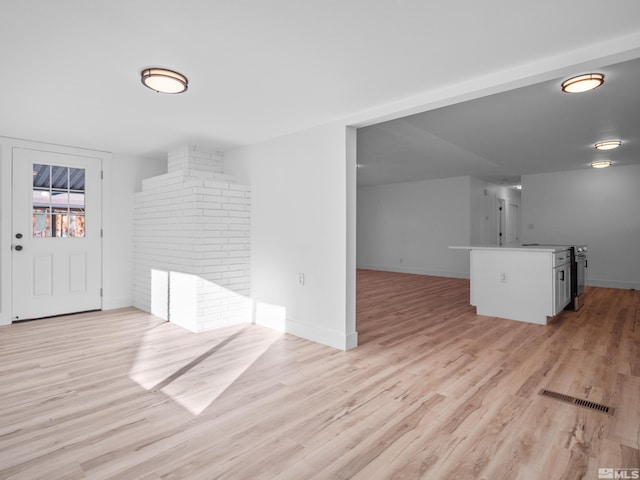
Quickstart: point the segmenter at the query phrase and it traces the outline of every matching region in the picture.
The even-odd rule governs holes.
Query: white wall
[[[103,246],[103,278],[104,284],[103,309],[113,309],[133,305],[133,273],[134,269],[133,246],[133,219],[134,193],[141,191],[141,181],[167,172],[167,161],[161,161],[113,154],[110,164],[106,170],[103,185],[103,227],[104,231]]]
[[[256,323],[272,326],[281,321],[286,332],[340,349],[353,348],[357,343],[354,310],[346,293],[354,287],[347,284],[354,281],[353,275],[348,275],[348,247],[347,212],[353,199],[347,201],[348,182],[356,180],[347,175],[347,165],[355,165],[355,151],[352,145],[356,137],[343,125],[329,125],[293,134],[256,145],[225,152],[225,171],[233,176],[241,183],[250,184],[252,192],[251,247],[251,289]],[[299,282],[299,273],[304,274],[304,287]]]
[[[142,179],[162,173],[166,171],[166,162],[111,154],[104,152],[94,152],[97,156],[102,157],[104,174],[103,187],[103,309],[109,309],[132,305],[133,262],[132,220],[133,216],[133,193],[139,189]],[[30,148],[82,155],[92,154],[89,150],[0,137],[0,234],[0,324],[10,324],[11,308],[10,300],[11,294],[11,251],[9,247],[12,239],[11,224],[11,152],[13,147]]]
[[[470,241],[470,177],[456,177],[444,179],[421,181],[358,188],[357,239],[357,268],[365,268],[432,275],[465,278],[469,277],[469,252],[448,249],[449,245],[467,245]]]
[[[640,165],[613,167],[605,169],[588,169],[548,174],[526,175],[522,177],[523,233],[523,243],[553,243],[588,244],[588,258],[587,285],[640,289],[640,189]]]

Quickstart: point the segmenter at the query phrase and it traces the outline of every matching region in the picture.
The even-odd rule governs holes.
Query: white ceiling
[[[601,0],[559,1],[549,3],[496,0],[455,2],[414,0],[55,0],[2,0],[0,38],[0,135],[163,159],[167,150],[187,144],[225,150],[356,115],[363,120],[367,113],[461,83],[470,74],[486,83],[498,72],[518,70],[542,62],[548,70],[563,68],[558,59],[574,58],[578,63],[625,51],[640,51],[640,3],[636,0],[608,0],[606,10],[616,13],[602,22],[598,12],[607,13]],[[459,152],[460,172],[476,163],[497,162],[484,136],[470,146],[465,139],[440,129],[429,118],[392,127],[394,136],[412,138],[416,129],[429,133],[413,144],[435,144],[444,155],[452,147]],[[182,95],[161,95],[142,87],[139,76],[142,69],[155,66],[176,69],[190,78],[189,91]],[[525,103],[535,113],[538,104]],[[512,136],[518,126],[509,125]],[[541,111],[536,118],[548,119]],[[583,32],[590,32],[587,44]],[[501,141],[513,142],[516,136]],[[539,155],[547,163],[551,158]]]
[[[499,184],[513,185],[519,183],[521,175],[573,170],[590,167],[590,161],[610,160],[616,165],[640,164],[640,58],[597,69],[605,75],[605,84],[593,91],[581,94],[562,94],[560,78],[358,129],[358,182],[360,186],[471,175]],[[594,149],[595,142],[618,138],[624,143],[617,149],[605,152]]]

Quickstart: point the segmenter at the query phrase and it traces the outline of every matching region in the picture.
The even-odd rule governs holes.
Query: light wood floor
[[[134,309],[76,315],[0,327],[0,478],[20,479],[296,479],[598,479],[598,468],[640,467],[640,292],[588,287],[585,306],[578,312],[563,312],[552,325],[541,326],[476,315],[468,303],[468,281],[369,271],[358,271],[358,328],[361,346],[346,353],[250,324],[195,335]],[[536,395],[541,387],[615,407],[613,416]]]

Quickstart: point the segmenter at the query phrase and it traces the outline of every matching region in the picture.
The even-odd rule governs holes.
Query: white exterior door
[[[97,309],[101,308],[102,249],[101,234],[102,222],[101,159],[14,147],[12,162],[13,171],[12,244],[12,320],[22,320]]]

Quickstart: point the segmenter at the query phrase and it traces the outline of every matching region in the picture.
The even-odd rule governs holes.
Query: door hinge
[[[104,289],[100,288],[100,297],[104,296],[103,295],[103,290]]]
[[[104,176],[104,172],[101,170],[100,176],[101,180],[102,180]]]
[[[103,229],[101,229],[100,232],[100,238],[103,238]]]

